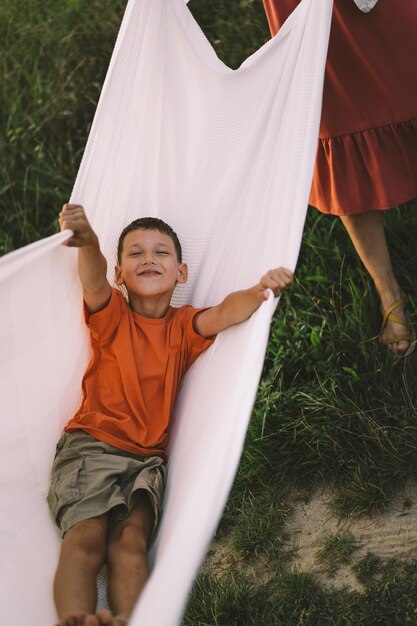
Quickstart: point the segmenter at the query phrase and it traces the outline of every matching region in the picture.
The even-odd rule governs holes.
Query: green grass
[[[378,557],[366,556],[352,567],[365,588],[364,594],[328,590],[304,572],[291,572],[291,556],[286,545],[291,493],[310,493],[320,484],[333,488],[332,508],[336,515],[362,515],[383,510],[400,484],[417,475],[417,355],[395,361],[376,341],[380,322],[378,302],[370,282],[339,220],[311,210],[308,215],[295,283],[285,295],[274,319],[261,383],[238,474],[217,535],[230,546],[242,565],[218,576],[203,570],[194,587],[183,626],[246,625],[291,625],[388,624],[416,624],[417,578],[414,564],[378,561]],[[61,4],[51,0],[4,0],[0,6],[0,35],[2,43],[0,98],[1,129],[0,144],[0,254],[57,231],[56,212],[70,194],[125,5],[125,0],[64,0]],[[216,0],[209,3],[193,0],[190,6],[223,59],[234,68],[268,37],[268,32],[260,0]],[[386,214],[386,229],[393,262],[402,287],[409,296],[412,320],[417,326],[417,254],[412,233],[417,232],[417,203],[411,203]]]
[[[0,96],[1,129],[0,150],[3,157],[0,163],[0,254],[55,232],[57,209],[69,196],[82,154],[125,4],[123,0],[67,0],[63,2],[27,0],[16,2],[9,0],[0,4],[0,38],[2,42]]]
[[[365,556],[358,560],[352,567],[352,569],[359,583],[368,586],[372,584],[376,577],[380,574],[382,565],[382,559],[373,553],[368,551]]]
[[[268,583],[256,585],[243,571],[218,579],[202,573],[195,584],[183,626],[404,626],[417,624],[417,566],[392,559],[380,564],[378,579],[373,577],[365,587],[364,593],[352,592],[345,589],[331,590],[321,587],[312,576],[301,572],[282,573]]]
[[[350,563],[351,558],[353,554],[358,547],[357,543],[352,533],[345,531],[341,531],[329,535],[322,543],[322,545],[316,555],[317,562],[319,563],[324,571],[331,576],[335,574],[338,569],[343,565]]]

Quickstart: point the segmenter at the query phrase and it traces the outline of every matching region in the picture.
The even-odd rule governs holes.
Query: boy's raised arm
[[[107,262],[100,249],[98,238],[88,221],[82,206],[69,204],[64,204],[59,219],[61,230],[69,229],[74,231],[73,236],[68,239],[65,244],[72,247],[78,247],[78,272],[83,288],[83,297],[89,311],[93,313],[105,307],[110,298],[111,288],[106,276],[107,270]]]
[[[269,271],[262,277],[258,284],[248,289],[231,293],[224,299],[222,303],[202,312],[195,320],[195,329],[197,333],[205,337],[210,337],[233,325],[240,323],[248,319],[259,307],[267,298],[267,290],[271,289],[277,297],[293,280],[293,275],[291,271],[285,268],[280,267]]]

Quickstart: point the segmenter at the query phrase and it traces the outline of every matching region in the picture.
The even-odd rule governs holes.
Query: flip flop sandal
[[[394,351],[395,355],[399,357],[409,356],[414,350],[416,346],[416,335],[414,330],[411,326],[407,315],[401,316],[394,314],[393,311],[400,306],[404,306],[406,303],[406,298],[402,298],[388,307],[384,312],[381,308],[381,311],[383,318],[379,335],[381,343],[385,346],[393,344],[402,341],[408,341],[410,344],[407,350],[403,352],[398,351]],[[388,322],[389,321],[402,325],[407,330],[404,334],[396,335],[382,339],[381,336]]]

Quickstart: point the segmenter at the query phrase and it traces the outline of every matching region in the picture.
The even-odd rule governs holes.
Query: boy
[[[78,271],[83,288],[86,322],[90,331],[93,356],[83,378],[83,399],[80,409],[66,427],[57,447],[48,499],[51,510],[64,538],[54,582],[54,597],[61,626],[125,626],[148,576],[147,548],[159,521],[166,474],[165,468],[169,423],[176,395],[183,375],[198,356],[211,345],[217,333],[249,318],[265,299],[269,287],[277,295],[292,282],[292,272],[283,268],[271,270],[252,288],[230,294],[221,304],[207,309],[196,309],[188,305],[177,309],[169,305],[176,283],[186,283],[188,267],[182,261],[180,244],[174,231],[161,220],[154,218],[137,219],[124,229],[119,240],[115,279],[118,286],[124,286],[128,294],[129,304],[118,289],[112,288],[106,278],[107,264],[100,250],[98,238],[92,229],[81,206],[65,204],[60,215],[60,227],[75,231],[66,245],[78,247]],[[113,613],[104,609],[96,613],[96,575],[105,561],[109,567],[108,597]]]

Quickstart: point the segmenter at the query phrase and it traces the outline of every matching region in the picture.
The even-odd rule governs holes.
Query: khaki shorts
[[[128,515],[132,506],[134,493],[139,490],[146,490],[154,513],[153,536],[161,517],[163,496],[166,480],[166,466],[162,458],[157,456],[144,457],[125,452],[102,442],[81,430],[65,432],[58,443],[52,470],[51,482],[48,497],[49,507],[60,531],[64,534],[76,523],[108,512],[109,527]]]

